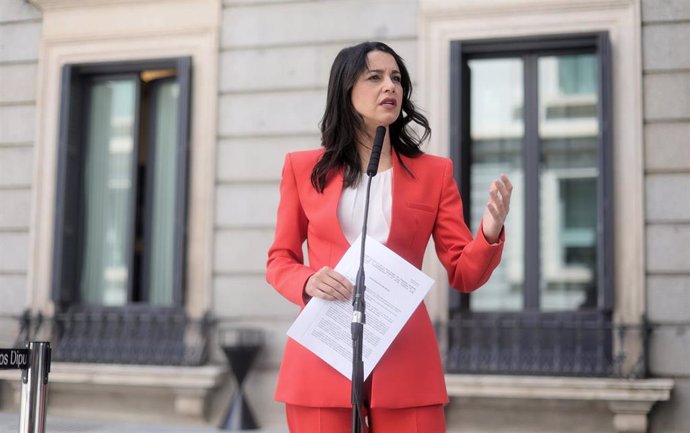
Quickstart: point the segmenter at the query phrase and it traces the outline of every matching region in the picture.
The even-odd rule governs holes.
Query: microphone
[[[376,128],[376,132],[369,163],[367,171],[367,175],[371,177],[375,176],[377,174],[380,156],[382,150],[383,142],[384,136],[385,138],[386,129],[383,125]]]

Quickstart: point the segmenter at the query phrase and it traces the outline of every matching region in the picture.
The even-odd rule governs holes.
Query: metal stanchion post
[[[27,346],[29,354],[29,359],[28,368],[22,370],[22,380],[21,401],[19,433],[44,433],[45,429],[47,388],[51,357],[51,350],[49,342],[29,342]]]

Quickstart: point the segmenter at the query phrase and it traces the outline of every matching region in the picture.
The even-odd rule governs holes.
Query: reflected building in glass
[[[487,185],[502,172],[506,173],[514,184],[516,193],[511,201],[511,215],[506,224],[509,240],[502,264],[487,284],[470,299],[474,311],[513,311],[523,309],[524,273],[525,265],[524,254],[525,176],[524,163],[525,146],[536,146],[539,153],[539,233],[541,241],[539,267],[540,309],[545,310],[573,310],[594,307],[596,293],[597,153],[598,138],[596,56],[584,54],[558,57],[546,56],[538,57],[538,105],[535,113],[538,124],[538,142],[527,142],[524,136],[524,61],[519,58],[483,59],[468,61],[471,77],[471,226],[475,232],[484,210]]]

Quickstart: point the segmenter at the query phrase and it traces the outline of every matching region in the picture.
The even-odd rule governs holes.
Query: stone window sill
[[[207,399],[211,392],[221,384],[226,376],[227,367],[219,365],[209,365],[200,367],[104,364],[72,363],[53,362],[49,376],[49,395],[72,394],[77,391],[81,398],[89,399],[96,404],[97,400],[116,393],[135,399],[139,397],[143,399],[149,398],[153,395],[158,395],[160,401],[170,401],[169,409],[172,416],[202,422],[207,412]],[[21,374],[16,371],[0,371],[0,381],[5,381],[11,386],[15,396],[15,405],[19,405],[19,394],[21,387]],[[117,412],[118,408],[105,405],[104,410]],[[49,407],[54,403],[59,403],[60,398],[50,399]],[[123,406],[125,412],[130,410]]]
[[[447,374],[446,379],[447,389],[450,397],[507,399],[563,400],[568,401],[595,401],[607,403],[613,415],[614,428],[618,432],[642,433],[647,431],[647,415],[656,402],[670,400],[674,382],[669,379],[627,379],[515,376],[475,375],[459,375]]]

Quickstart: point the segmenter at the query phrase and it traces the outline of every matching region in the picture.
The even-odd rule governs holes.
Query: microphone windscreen
[[[375,176],[377,174],[380,156],[386,131],[386,127],[380,126],[376,128],[376,132],[369,163],[367,171],[367,175],[371,176]]]

